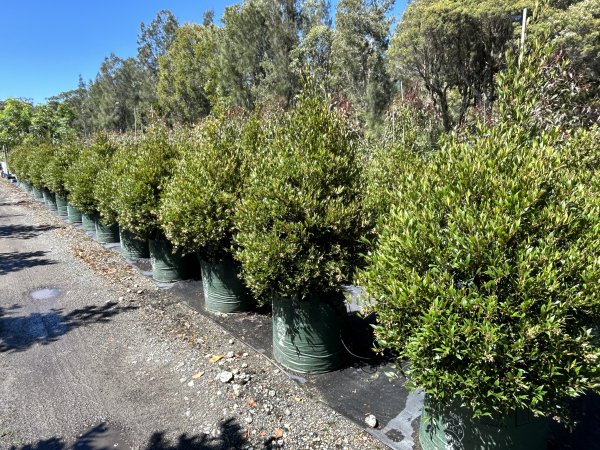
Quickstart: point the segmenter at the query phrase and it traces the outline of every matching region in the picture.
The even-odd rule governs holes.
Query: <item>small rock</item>
[[[234,357],[234,353],[231,351],[227,353],[226,355],[227,359],[228,357],[229,359]]]
[[[281,371],[279,369],[275,369],[274,372],[276,374],[277,374]]]
[[[242,354],[242,357],[247,357],[248,356],[248,352],[247,354],[246,352]]]
[[[137,294],[141,294],[144,292],[142,290],[138,290],[137,293]]]
[[[240,366],[243,368],[247,368],[248,366],[248,364],[246,363],[244,363]]]
[[[127,287],[126,292],[130,293],[132,290],[128,288]]]
[[[121,302],[124,300],[124,297],[119,297],[118,301]]]
[[[237,369],[233,369],[232,372],[235,376],[236,375],[239,373],[239,370]]]
[[[219,376],[219,380],[223,383],[227,383],[231,381],[234,377],[234,374],[230,372],[226,371],[223,371]]]
[[[185,382],[187,378],[181,378],[180,380],[180,384],[181,383]]]
[[[234,340],[229,340],[229,342],[228,340],[229,344],[234,344]]]
[[[376,428],[377,426],[377,421],[376,417],[372,414],[365,418],[365,422],[368,426],[372,428]]]
[[[291,413],[290,409],[286,409],[285,408],[284,413],[286,416],[290,416],[291,414]],[[288,427],[289,429],[289,426]]]
[[[187,410],[185,414],[188,418],[191,414],[191,411],[189,410],[188,411]]]
[[[252,423],[253,419],[252,417],[246,417],[245,420],[245,422],[249,424]]]
[[[194,387],[194,382],[192,379],[188,384],[188,386],[192,387],[193,385]]]
[[[268,394],[270,397],[274,397],[276,396],[276,392],[274,390],[270,390]]]

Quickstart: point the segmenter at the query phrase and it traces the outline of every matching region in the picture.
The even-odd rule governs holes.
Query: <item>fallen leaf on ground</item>
[[[202,371],[200,372],[199,372],[195,374],[190,378],[195,379],[196,379],[204,375],[204,373],[206,372]]]
[[[241,358],[241,356],[237,354],[233,355],[237,358]]]
[[[281,438],[283,435],[283,433],[281,429],[277,428],[275,428],[274,433],[274,437],[277,439]]]
[[[208,360],[212,363],[216,362],[223,358],[223,356],[221,355],[216,355],[214,356]]]
[[[264,436],[267,434],[264,432],[260,432],[260,434],[259,432],[260,436]]]
[[[298,397],[294,397],[295,400],[297,401],[301,401],[302,399]]]
[[[248,402],[249,405],[254,407],[258,406],[257,405],[253,399],[250,399]]]
[[[248,428],[246,431],[246,438],[249,438],[250,436],[250,431]]]

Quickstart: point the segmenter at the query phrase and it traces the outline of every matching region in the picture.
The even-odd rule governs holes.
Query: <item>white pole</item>
[[[521,47],[522,55],[524,51],[525,41],[526,26],[527,18],[527,8],[524,8],[523,13],[522,27],[521,40]]]

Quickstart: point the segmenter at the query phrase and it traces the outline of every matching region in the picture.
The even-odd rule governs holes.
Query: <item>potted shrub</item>
[[[362,207],[363,187],[360,157],[351,123],[345,110],[336,106],[330,98],[321,98],[315,87],[309,84],[297,99],[297,105],[293,110],[278,117],[250,175],[237,214],[236,225],[240,231],[235,237],[240,249],[235,257],[242,262],[244,278],[256,297],[272,292],[273,312],[273,336],[274,356],[278,362],[297,372],[318,373],[334,370],[346,361],[346,352],[339,336],[346,321],[346,310],[342,284],[348,281],[361,261],[360,253],[364,249],[360,239],[372,228]]]
[[[98,174],[108,163],[112,155],[117,147],[110,141],[109,136],[106,132],[98,132],[91,141],[84,144],[66,175],[65,186],[69,193],[69,203],[82,213],[83,230],[96,232],[97,208],[97,201],[94,195],[94,187]]]
[[[44,172],[44,177],[45,183],[49,190],[55,194],[58,212],[60,216],[69,216],[70,220],[76,218],[73,213],[69,214],[68,203],[68,191],[65,185],[67,173],[69,172],[71,166],[77,158],[81,144],[78,140],[70,140],[55,148]],[[81,220],[81,216],[79,212],[79,223]]]
[[[165,237],[158,218],[159,200],[165,185],[172,173],[182,148],[188,137],[188,130],[182,126],[177,126],[171,130],[163,122],[155,121],[145,129],[144,136],[137,140],[123,142],[129,148],[123,153],[119,153],[126,159],[121,176],[115,179],[114,203],[119,225],[139,239],[144,240],[148,239],[154,279],[158,281],[173,281],[196,277],[199,273],[198,261],[194,254],[184,254],[182,248],[176,248]]]
[[[425,388],[426,400],[420,431],[421,446],[426,450],[450,448],[547,449],[548,417],[569,420],[568,400],[588,389],[597,389],[600,379],[598,325],[600,317],[599,285],[600,275],[600,198],[597,181],[600,158],[597,133],[540,126],[549,117],[542,107],[555,96],[552,90],[561,83],[544,77],[550,62],[547,56],[536,51],[498,77],[498,116],[478,125],[474,135],[464,134],[448,138],[412,178],[402,177],[390,214],[378,222],[378,240],[358,278],[368,295],[377,300],[374,306],[379,323],[375,330],[380,349],[390,349],[410,362],[406,372],[409,389]]]
[[[30,182],[28,163],[30,147],[26,145],[20,145],[7,154],[7,162],[11,170],[18,178],[21,189],[27,193],[32,194],[32,186]]]
[[[34,198],[39,199],[43,198],[46,205],[50,210],[56,210],[56,202],[54,196],[47,188],[44,178],[44,174],[47,168],[47,166],[52,157],[53,147],[48,143],[42,142],[38,144],[30,144],[32,147],[29,153],[29,174],[33,188],[33,192]]]
[[[161,200],[160,218],[166,237],[178,246],[199,254],[204,290],[205,307],[208,311],[229,313],[249,310],[252,305],[252,296],[240,277],[240,265],[231,258],[235,251],[233,237],[236,232],[234,218],[244,183],[251,168],[251,158],[256,152],[261,136],[261,123],[254,117],[249,120],[239,111],[215,112],[194,128],[190,140],[173,176],[168,182]]]
[[[118,183],[124,175],[125,169],[129,163],[129,157],[130,151],[133,146],[137,145],[135,135],[128,133],[118,137],[116,142],[118,149],[112,157],[110,163],[103,168],[98,175],[94,190],[94,195],[97,201],[97,206],[106,227],[111,227],[119,233],[118,238],[121,244],[121,253],[123,257],[140,259],[141,258],[150,258],[148,240],[146,239],[139,239],[130,231],[122,227],[118,227],[119,208],[116,195]]]

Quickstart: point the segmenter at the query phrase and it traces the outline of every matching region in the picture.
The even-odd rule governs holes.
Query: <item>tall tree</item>
[[[157,95],[157,90],[159,75],[159,57],[166,54],[175,38],[176,31],[179,26],[178,20],[169,10],[161,10],[157,14],[155,19],[147,26],[143,21],[140,25],[140,34],[138,37],[138,59],[143,76],[141,78],[142,83],[139,91],[143,101],[149,105],[156,101]]]
[[[295,0],[246,0],[242,2],[226,8],[221,20],[225,25],[221,51],[219,87],[222,93],[235,104],[251,108],[257,103],[272,100],[281,100],[285,103],[290,103],[299,88],[299,77],[290,64],[290,53],[298,44],[302,21],[299,7]]]
[[[0,147],[5,146],[10,149],[20,144],[28,135],[33,113],[33,108],[31,100],[25,99],[8,98],[0,104]]]
[[[72,90],[61,93],[48,99],[50,101],[56,101],[60,103],[64,102],[64,104],[70,108],[74,112],[75,116],[72,120],[72,125],[77,131],[85,136],[90,136],[94,131],[92,117],[92,112],[87,87],[81,75],[79,75],[79,81],[77,89]]]
[[[393,36],[389,52],[393,75],[397,78],[405,74],[419,78],[436,103],[442,116],[444,127],[447,131],[461,121],[468,107],[473,106],[488,107],[494,103],[494,77],[503,66],[506,51],[518,44],[517,35],[524,7],[532,8],[534,2],[527,0],[417,0],[408,5]]]
[[[391,100],[393,86],[387,72],[386,52],[388,51],[390,28],[394,18],[389,15],[395,0],[341,0],[337,3],[335,19],[335,29],[332,45],[333,72],[339,86],[346,97],[353,102],[360,113],[372,124],[380,120],[382,113]]]
[[[194,122],[209,113],[213,104],[217,101],[217,80],[219,76],[219,43],[223,30],[212,23],[212,17],[210,22],[205,20],[205,25],[187,23],[177,29],[174,40],[166,54],[159,56],[159,68],[158,97],[160,106],[164,112],[180,120]]]

